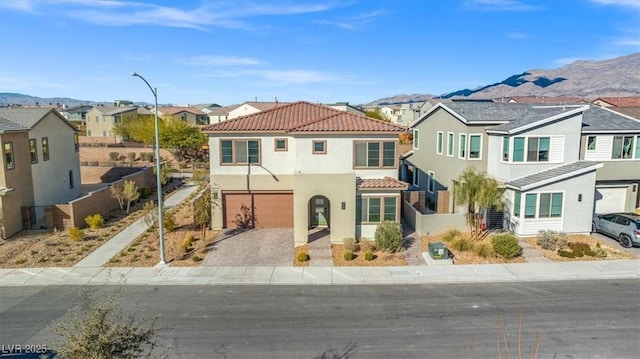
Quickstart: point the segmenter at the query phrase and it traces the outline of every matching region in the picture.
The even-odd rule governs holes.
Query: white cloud
[[[470,0],[466,2],[466,6],[472,9],[475,9],[487,11],[535,11],[541,8],[538,6],[530,5],[518,0]]]
[[[608,5],[624,7],[630,7],[638,9],[640,9],[640,1],[638,0],[591,0],[591,2],[601,5]]]
[[[177,60],[177,62],[188,65],[203,66],[211,66],[215,67],[222,66],[250,66],[259,65],[263,63],[255,58],[243,57],[230,56],[210,55],[203,55],[201,56],[195,56],[187,58]]]

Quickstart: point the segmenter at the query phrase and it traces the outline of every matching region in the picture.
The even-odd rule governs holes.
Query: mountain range
[[[557,97],[564,96],[579,97],[590,100],[600,97],[640,96],[640,52],[630,55],[599,61],[590,61],[580,60],[558,68],[549,70],[533,69],[509,77],[502,81],[474,89],[464,89],[440,95],[425,94],[397,95],[386,97],[370,102],[364,106],[372,106],[413,102],[422,102],[433,97],[452,98],[496,98],[518,96],[536,96]],[[54,105],[59,104],[69,106],[74,106],[83,104],[94,105],[100,103],[109,103],[59,97],[53,98],[43,98],[15,93],[0,93],[0,106],[14,105]]]

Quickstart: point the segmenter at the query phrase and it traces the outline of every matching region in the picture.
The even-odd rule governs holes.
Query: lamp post
[[[158,224],[159,230],[160,264],[166,264],[164,246],[164,238],[163,205],[162,195],[161,172],[160,152],[159,141],[158,107],[157,94],[157,88],[153,88],[145,78],[134,71],[130,76],[138,77],[144,81],[151,91],[154,96],[155,104],[154,114],[155,116],[155,146],[156,168],[157,191],[158,199],[157,198],[158,206]]]

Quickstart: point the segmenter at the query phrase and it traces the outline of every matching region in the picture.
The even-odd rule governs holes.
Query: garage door
[[[595,200],[596,200],[595,213],[625,212],[627,185],[623,187],[596,187]]]
[[[263,228],[293,228],[293,193],[259,193],[253,194],[243,193],[223,194],[223,200],[225,224],[226,228],[248,227]]]

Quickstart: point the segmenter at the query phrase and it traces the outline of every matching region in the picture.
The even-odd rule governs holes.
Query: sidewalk
[[[387,267],[253,267],[249,266],[227,267],[175,267],[161,266],[142,268],[120,268],[82,267],[15,269],[0,269],[0,287],[8,286],[91,285],[116,284],[122,282],[128,285],[382,285],[405,284],[472,283],[492,283],[605,279],[640,279],[640,259],[632,260],[609,260],[585,262],[559,262],[481,265]]]
[[[148,228],[142,217],[134,222],[75,265],[74,267],[100,267],[109,261],[113,257],[128,245]],[[194,184],[190,184],[182,186],[165,199],[163,204],[165,208],[170,208],[178,204],[194,192],[198,186]]]

